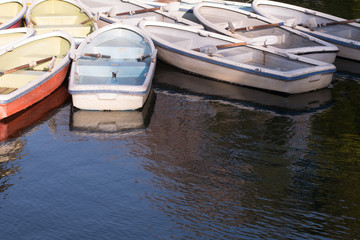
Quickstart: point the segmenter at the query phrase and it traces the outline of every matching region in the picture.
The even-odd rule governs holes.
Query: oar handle
[[[83,25],[92,21],[93,21],[93,18],[89,18],[79,23],[81,24],[82,25]]]
[[[109,55],[103,55],[99,53],[84,53],[84,56],[92,57],[97,58],[111,58],[111,56]]]
[[[27,64],[22,65],[11,69],[6,70],[2,72],[0,72],[0,76],[2,76],[6,74],[7,74],[20,70],[31,67],[35,67],[37,65],[42,63],[47,62],[53,59],[53,56],[49,57],[35,61],[31,62]]]
[[[237,43],[232,43],[228,44],[216,45],[215,47],[218,49],[228,48],[233,47],[246,45],[248,43],[244,42],[239,42]],[[199,53],[200,49],[200,48],[195,48],[191,50],[198,51]]]
[[[232,30],[233,29],[228,29],[231,31],[249,31],[258,29],[274,27],[281,26],[285,24],[282,22],[278,23],[266,24],[262,25],[252,26],[237,28]]]
[[[154,11],[159,10],[162,8],[160,7],[153,7],[155,8],[150,8],[137,10],[125,12],[119,13],[116,14],[116,16],[128,15],[132,15],[142,13]]]

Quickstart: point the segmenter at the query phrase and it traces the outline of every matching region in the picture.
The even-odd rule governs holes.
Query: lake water
[[[62,87],[45,100],[15,118],[0,122],[0,239],[229,239],[359,239],[360,233],[360,93],[360,63],[337,61],[339,68],[330,87],[319,91],[286,97],[252,89],[228,85],[189,75],[160,63],[155,76],[153,93],[142,112],[89,112],[73,109],[66,87]],[[352,1],[336,2],[339,13],[349,4],[359,11],[359,4]],[[315,2],[323,6],[337,1],[289,1],[307,4]]]

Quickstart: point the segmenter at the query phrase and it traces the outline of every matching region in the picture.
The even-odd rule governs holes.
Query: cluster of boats
[[[196,0],[183,0],[176,2],[136,0],[42,0],[27,2],[20,0],[0,0],[0,119],[6,118],[19,112],[40,101],[60,87],[69,74],[68,90],[72,97],[73,106],[83,110],[133,110],[142,108],[149,96],[156,67],[157,59],[191,73],[226,83],[250,87],[287,94],[295,94],[309,92],[327,87],[331,82],[336,69],[333,64],[336,57],[359,61],[360,35],[358,19],[347,20],[311,10],[279,2],[264,0],[254,0],[251,4],[214,0],[203,2]]]

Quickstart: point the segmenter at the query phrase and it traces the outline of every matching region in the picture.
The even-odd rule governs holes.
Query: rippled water
[[[47,99],[19,116],[0,123],[0,239],[260,239],[359,239],[360,233],[360,131],[360,86],[359,63],[338,61],[336,66],[341,66],[331,87],[319,91],[286,97],[252,89],[228,85],[189,75],[160,63],[155,76],[153,94],[142,112],[87,112],[73,109],[65,87],[61,88]]]

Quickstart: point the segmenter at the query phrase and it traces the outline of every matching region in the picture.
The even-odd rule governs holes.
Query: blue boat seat
[[[78,62],[76,71],[80,77],[79,84],[110,84],[133,85],[142,85],[146,77],[146,73],[148,72],[150,58],[143,62],[139,62],[133,59],[124,60],[111,61],[100,59],[91,60],[87,59],[77,59]]]

